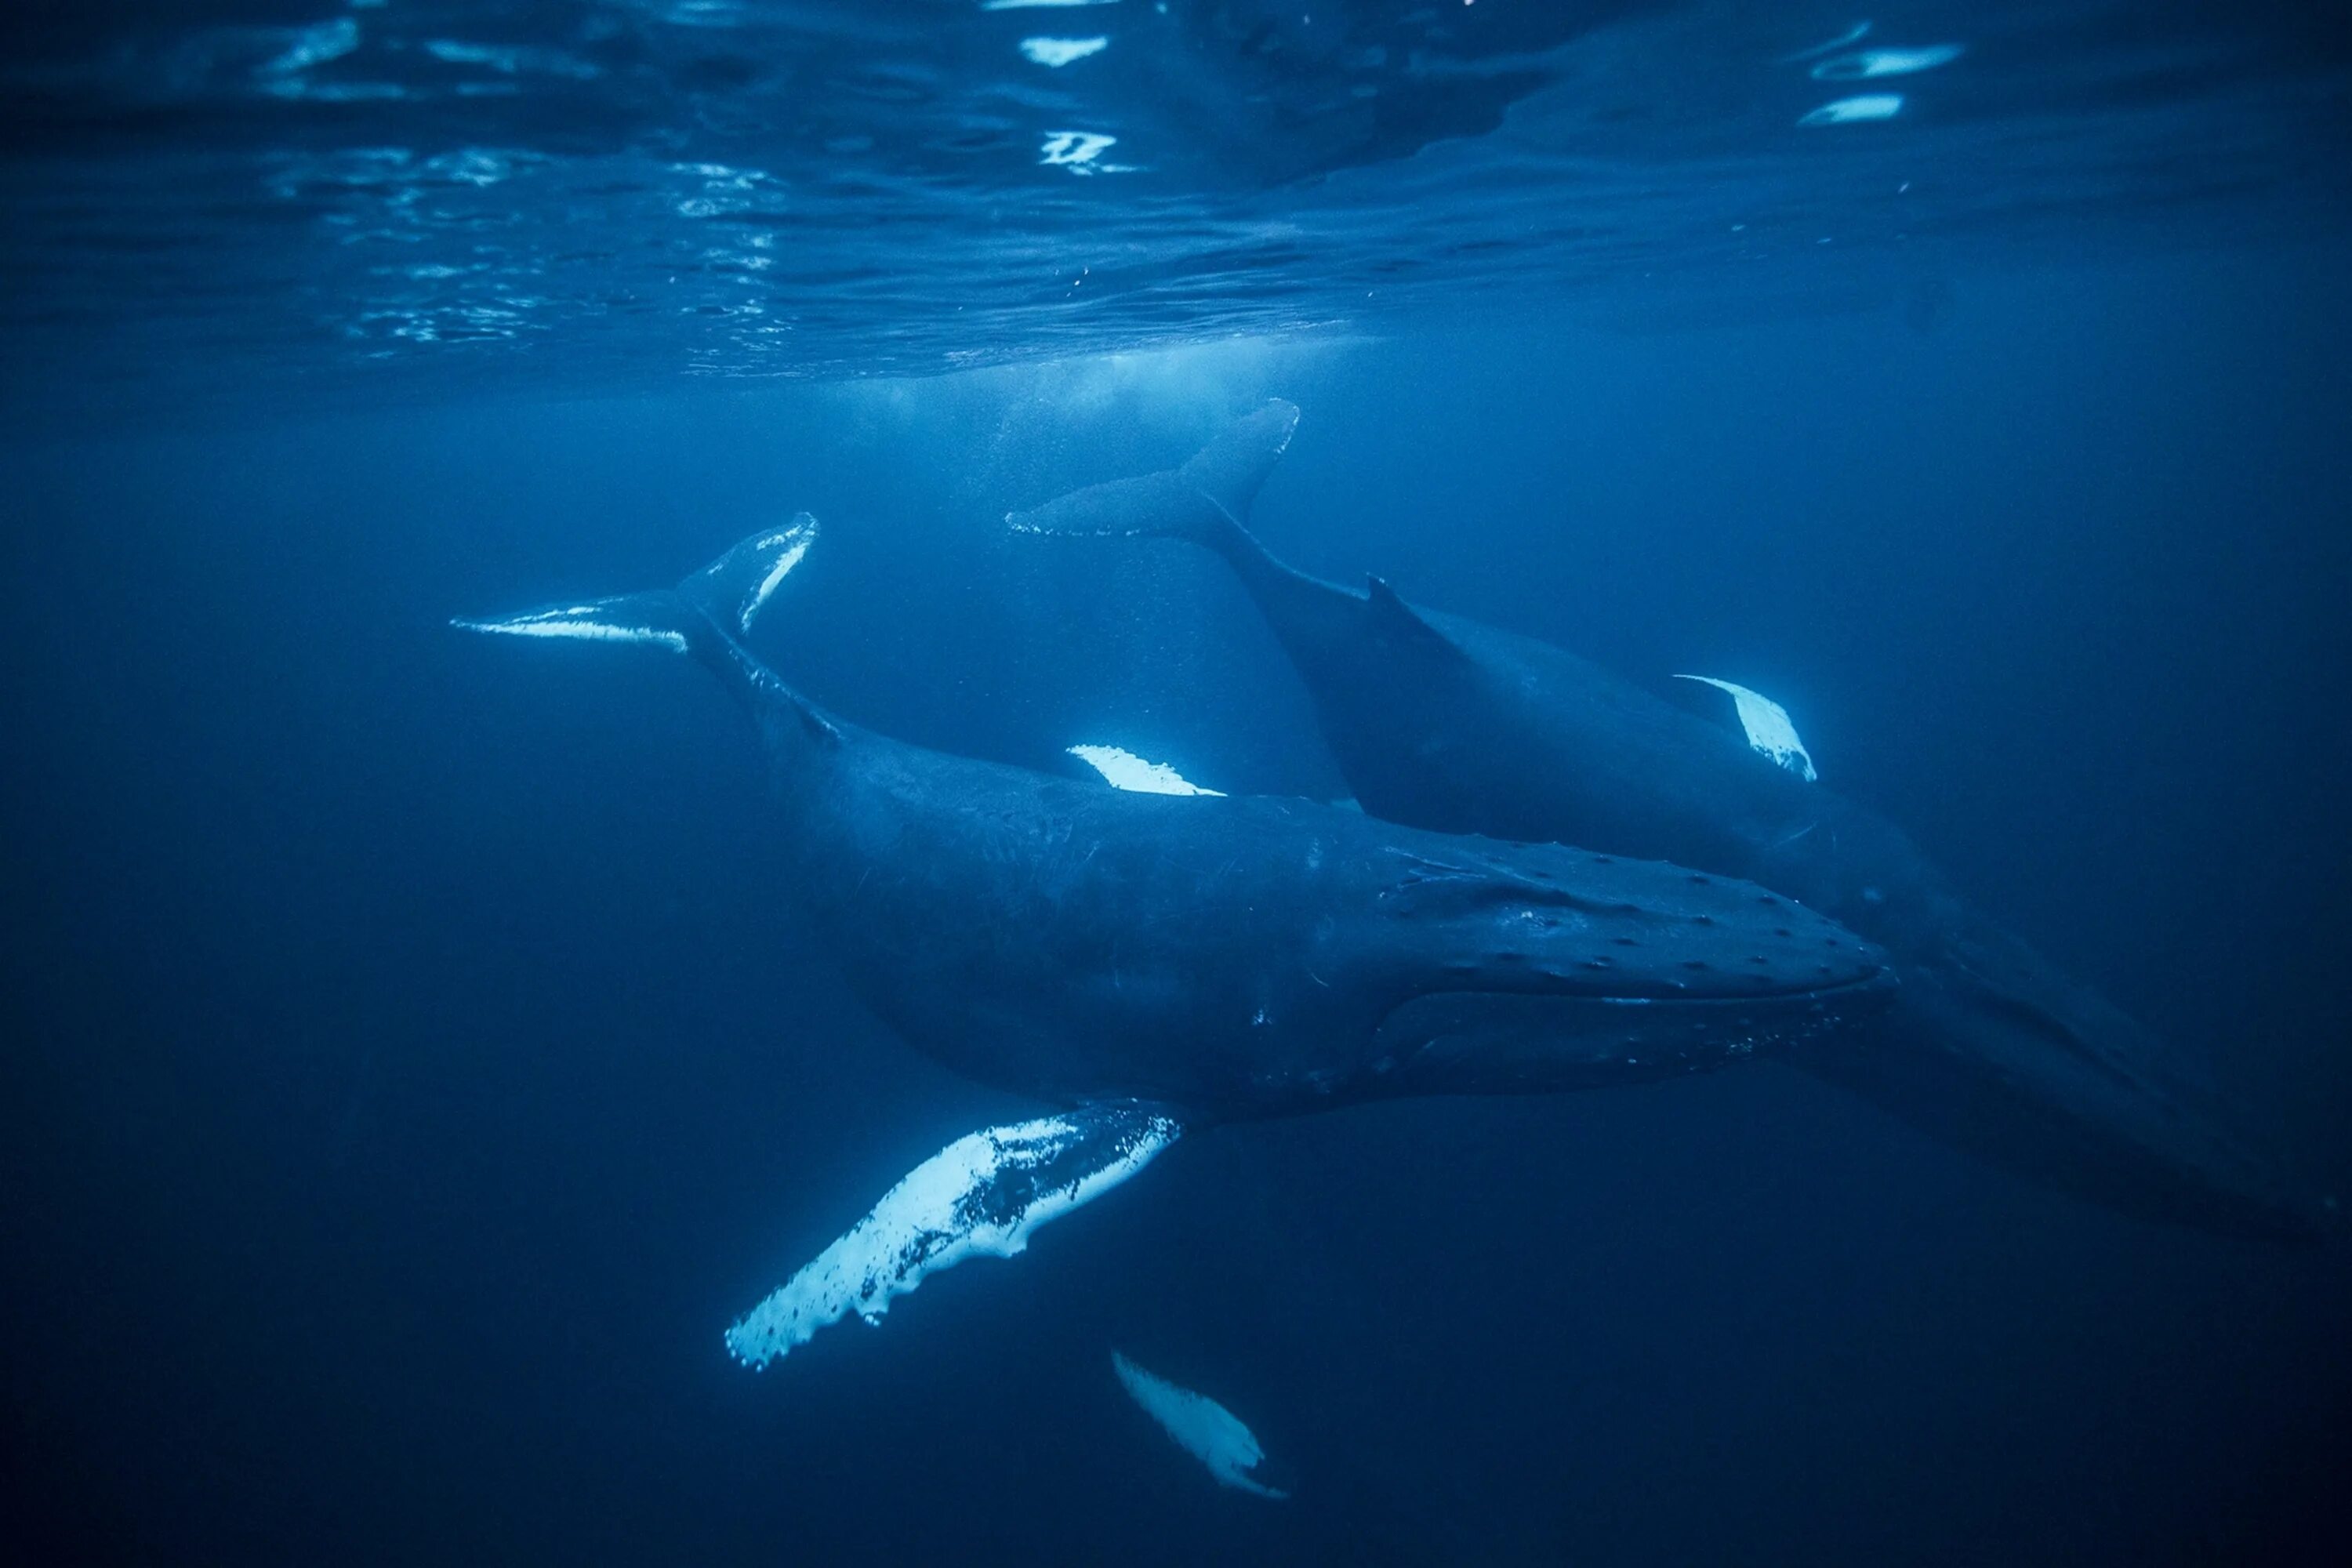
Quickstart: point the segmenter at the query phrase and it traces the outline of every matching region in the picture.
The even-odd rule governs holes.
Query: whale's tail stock
[[[819,533],[816,519],[803,510],[784,526],[751,534],[674,587],[553,605],[497,618],[453,618],[451,626],[485,634],[646,645],[696,658],[712,668],[757,716],[783,708],[824,736],[837,734],[836,727],[750,652],[744,642],[778,587],[805,556]]]
[[[1008,513],[1005,521],[1014,531],[1046,535],[1179,538],[1224,552],[1241,536],[1257,492],[1291,441],[1300,413],[1295,405],[1275,398],[1241,418],[1180,468],[1108,481],[1064,495],[1034,509]]]

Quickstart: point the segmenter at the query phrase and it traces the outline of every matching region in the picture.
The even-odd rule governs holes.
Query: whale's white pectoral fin
[[[981,1131],[958,1140],[906,1175],[862,1220],[726,1331],[726,1343],[737,1359],[757,1369],[852,1313],[877,1321],[895,1297],[912,1290],[925,1277],[976,1256],[1013,1257],[1023,1251],[1034,1230],[1122,1184],[1177,1139],[1182,1128],[1175,1119],[1158,1110],[1130,1102],[1091,1105],[1027,1122]]]
[[[1265,1484],[1250,1475],[1264,1462],[1265,1453],[1256,1437],[1242,1421],[1216,1401],[1160,1377],[1113,1351],[1114,1370],[1129,1394],[1183,1450],[1198,1459],[1220,1483],[1270,1499],[1285,1500],[1289,1493]]]
[[[1167,764],[1148,761],[1120,748],[1082,743],[1066,748],[1067,753],[1087,763],[1115,788],[1134,792],[1185,796],[1223,797],[1225,793],[1193,784]]]
[[[1818,773],[1785,710],[1773,700],[1751,689],[1728,681],[1703,676],[1678,675],[1675,678],[1695,681],[1717,689],[1732,696],[1739,721],[1752,748],[1808,782],[1817,782]]]

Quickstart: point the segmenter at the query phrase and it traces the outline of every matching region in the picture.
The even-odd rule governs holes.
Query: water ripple
[[[1003,359],[1583,299],[1642,307],[1685,295],[1733,308],[1892,288],[1953,247],[2142,244],[2341,213],[2345,46],[2298,11],[2153,17],[2118,0],[1926,5],[1862,24],[1846,9],[1610,0],[1589,5],[1221,0],[1045,5],[1037,0],[409,0],[130,1],[0,19],[0,299],[18,404],[67,395],[135,405],[225,370],[305,389],[468,387],[493,374],[545,382],[933,370]],[[1822,83],[1872,85],[1826,101]]]

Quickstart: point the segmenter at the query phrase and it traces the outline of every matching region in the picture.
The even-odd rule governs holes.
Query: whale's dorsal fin
[[[1381,576],[1368,575],[1366,602],[1369,622],[1381,635],[1399,642],[1441,651],[1454,658],[1465,657],[1458,644],[1401,598]]]

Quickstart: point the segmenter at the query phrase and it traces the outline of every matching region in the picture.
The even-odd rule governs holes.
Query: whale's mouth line
[[[1761,991],[1743,995],[1633,994],[1454,986],[1419,992],[1404,998],[1382,1014],[1378,1031],[1412,1036],[1494,1028],[1558,1032],[1565,1038],[1593,1032],[1608,1037],[1624,1031],[1684,1041],[1754,1033],[1777,1037],[1811,1031],[1883,1007],[1898,984],[1892,970],[1801,989]]]
[[[1571,994],[1559,994],[1565,998],[1618,1005],[1664,1005],[1677,1007],[1738,1008],[1762,1002],[1790,1002],[1892,991],[1899,983],[1891,968],[1873,975],[1801,987],[1766,989],[1738,996],[1714,994],[1695,997],[1676,994],[1632,996],[1605,994],[1576,996]]]
[[[1900,984],[1894,971],[1886,967],[1872,974],[1805,985],[1769,987],[1735,994],[1719,992],[1688,994],[1667,990],[1646,993],[1545,989],[1539,986],[1460,984],[1437,985],[1414,994],[1400,1005],[1433,996],[1479,997],[1618,1007],[1653,1006],[1678,1010],[1751,1008],[1759,1005],[1794,1004],[1891,992]]]

